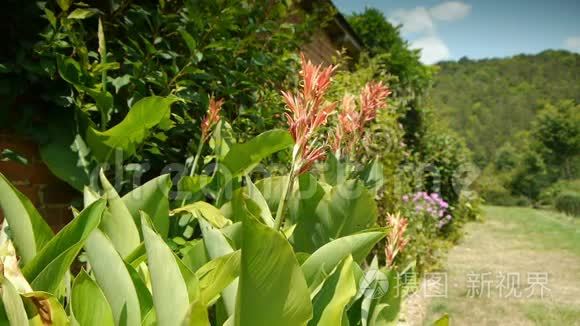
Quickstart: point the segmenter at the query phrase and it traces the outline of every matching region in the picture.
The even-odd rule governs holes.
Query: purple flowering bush
[[[438,267],[439,257],[447,243],[444,239],[443,232],[446,227],[451,224],[452,220],[450,205],[437,193],[430,193],[422,191],[402,196],[402,209],[403,215],[409,219],[409,229],[408,231],[410,243],[406,259],[417,261],[417,270],[421,273]]]

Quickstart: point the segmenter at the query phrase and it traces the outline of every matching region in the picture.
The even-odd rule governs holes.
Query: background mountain
[[[440,71],[436,74],[434,86],[431,91],[433,106],[444,122],[464,137],[468,146],[474,153],[474,160],[481,168],[494,159],[496,150],[508,141],[517,142],[516,136],[519,132],[529,130],[537,113],[546,103],[555,103],[562,100],[573,100],[580,103],[580,54],[550,50],[534,55],[519,55],[508,58],[473,60],[463,58],[455,62],[443,62],[438,64]]]

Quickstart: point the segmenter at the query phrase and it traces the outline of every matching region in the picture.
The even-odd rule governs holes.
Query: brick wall
[[[41,160],[37,144],[31,140],[17,136],[11,135],[6,132],[0,132],[0,152],[4,149],[8,148],[25,157],[28,161],[27,165],[12,161],[0,162],[0,172],[11,181],[13,185],[27,197],[28,197],[41,214],[55,231],[60,229],[70,221],[72,217],[70,206],[75,200],[79,200],[80,195],[76,190],[53,175],[47,167]],[[3,214],[0,209],[0,221],[3,220]]]

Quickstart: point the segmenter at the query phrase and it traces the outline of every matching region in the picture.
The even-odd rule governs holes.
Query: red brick
[[[79,197],[79,193],[73,188],[67,184],[62,182],[54,183],[42,187],[42,194],[43,202],[48,205],[55,204],[60,204],[64,205],[69,206],[73,200],[77,197]]]
[[[0,162],[0,172],[6,176],[10,181],[29,181],[29,180],[33,173],[33,170],[30,165],[24,165],[17,162],[9,161]]]
[[[27,159],[29,163],[39,160],[40,155],[39,154],[38,145],[31,140],[20,136],[8,135],[3,135],[5,136],[0,138],[0,151],[6,148],[11,150],[23,156]]]
[[[52,173],[45,164],[40,161],[30,165],[31,175],[29,178],[30,183],[35,184],[40,184],[45,185],[59,183],[63,183],[63,181],[59,179],[55,176]]]

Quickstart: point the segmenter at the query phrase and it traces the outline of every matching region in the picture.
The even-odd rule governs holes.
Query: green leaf
[[[291,246],[280,233],[250,218],[243,220],[243,231],[241,269],[238,296],[235,318],[235,325],[290,325],[294,326],[305,325],[312,317],[312,307],[308,288]]]
[[[187,246],[181,249],[182,259],[181,259],[184,265],[193,272],[195,272],[202,266],[208,262],[206,251],[203,239],[197,239],[193,241]]]
[[[384,174],[383,167],[378,158],[376,158],[366,165],[363,170],[359,173],[358,177],[363,181],[365,186],[374,193],[383,185],[384,181]]]
[[[134,251],[139,245],[141,241],[138,229],[136,225],[135,220],[124,202],[119,196],[114,188],[107,179],[102,170],[100,172],[100,179],[104,192],[104,196],[107,200],[108,204],[108,208],[103,217],[100,227],[103,231],[110,239],[121,256],[125,257]]]
[[[130,84],[132,76],[128,74],[125,74],[125,75],[111,79],[111,83],[115,88],[115,93],[118,93],[121,88],[125,86]]]
[[[40,145],[39,149],[42,160],[54,175],[66,182],[77,190],[82,191],[84,186],[89,185],[89,175],[91,169],[89,151],[84,141],[80,135],[76,134],[76,124],[73,116],[69,117],[60,117],[57,119],[51,119],[44,130],[47,141]]]
[[[95,281],[83,270],[76,277],[72,286],[71,305],[72,313],[79,325],[88,326],[102,326],[115,325],[111,308],[104,294]]]
[[[200,226],[208,256],[211,260],[233,253],[234,251],[220,230],[215,229],[212,225],[204,220],[200,220]],[[230,317],[234,314],[236,307],[236,302],[238,287],[238,282],[236,279],[222,291],[222,299],[227,313]]]
[[[187,192],[189,194],[194,194],[198,192],[208,185],[213,180],[213,176],[201,175],[195,175],[193,176],[183,176],[180,180],[178,185],[179,191]]]
[[[83,72],[79,63],[73,59],[69,57],[62,55],[57,55],[57,66],[59,74],[64,80],[74,86],[78,89],[85,89],[85,76]]]
[[[0,318],[6,318],[8,322],[8,325],[28,325],[28,319],[24,305],[22,300],[20,296],[14,287],[9,281],[8,279],[3,276],[0,279],[1,290],[0,293],[2,300],[3,305],[0,308]]]
[[[91,234],[86,242],[85,247],[88,259],[98,284],[102,290],[110,305],[116,325],[139,325],[141,322],[141,317],[140,304],[135,286],[125,264],[113,245],[106,235],[97,228]]]
[[[72,2],[72,0],[56,0],[56,1],[58,5],[61,9],[61,10],[65,12],[68,11],[69,8]]]
[[[70,13],[67,18],[70,19],[76,19],[80,20],[88,18],[100,12],[96,9],[90,8],[77,8]]]
[[[295,223],[296,227],[293,234],[292,241],[295,251],[300,252],[312,253],[323,245],[328,242],[329,238],[317,217],[316,210],[320,202],[326,193],[324,189],[312,174],[303,174],[298,179],[298,188],[289,201],[288,205],[289,209],[289,218]]]
[[[185,29],[182,28],[178,30],[190,52],[191,55],[194,55],[197,51],[197,44],[195,40]]]
[[[393,270],[380,270],[380,273],[374,273],[378,277],[380,276],[384,278],[386,274],[388,287],[386,293],[379,298],[377,306],[372,311],[372,317],[369,325],[384,326],[394,326],[398,324],[399,313],[401,308],[402,292],[399,287],[400,283],[398,280],[398,274],[396,270],[392,269]]]
[[[42,250],[35,256],[33,260],[26,264],[22,270],[23,274],[30,283],[33,289],[53,293],[57,290],[65,274],[83,246],[90,233],[99,226],[105,206],[105,200],[99,200],[86,208],[54,237],[50,240]]]
[[[353,260],[351,255],[344,259],[334,272],[328,278],[325,282],[322,288],[313,299],[313,308],[314,314],[313,318],[309,323],[309,325],[331,326],[336,325],[343,325],[343,319],[347,306],[351,300],[357,293],[357,285],[353,271]]]
[[[202,302],[209,304],[234,280],[239,276],[240,270],[240,250],[234,252],[215,259],[209,262],[197,270],[195,274],[200,282],[200,287]]]
[[[258,180],[255,183],[256,188],[260,191],[267,203],[269,207],[271,212],[277,211],[280,199],[284,189],[286,187],[287,181],[288,176],[275,176]]]
[[[226,170],[225,175],[230,177],[234,177],[248,173],[265,158],[277,152],[292,146],[294,142],[288,131],[276,129],[267,131],[259,135],[245,143],[241,144],[234,144],[223,160],[222,168]]]
[[[347,179],[347,165],[339,160],[333,153],[329,153],[326,160],[324,164],[324,170],[322,174],[322,181],[330,185],[334,186],[343,182]]]
[[[102,132],[89,127],[87,131],[87,142],[93,153],[99,161],[104,162],[111,160],[115,150],[121,150],[124,158],[132,156],[150,133],[151,129],[170,117],[170,111],[171,105],[178,99],[169,97],[150,96],[142,99],[135,103],[125,118],[118,124],[110,129]]]
[[[147,261],[151,277],[151,281],[154,305],[157,318],[158,325],[177,325],[182,322],[189,309],[188,290],[173,253],[160,236],[144,223],[142,223],[142,227],[145,245],[147,252]]]
[[[192,302],[186,315],[181,325],[184,326],[210,326],[209,318],[207,309],[201,299],[199,299]]]
[[[11,237],[19,256],[21,257],[22,263],[26,264],[32,260],[38,251],[40,251],[53,236],[53,232],[29,200],[21,193],[0,173],[0,204],[11,231]]]
[[[223,215],[221,211],[212,205],[201,201],[199,201],[192,204],[187,205],[172,211],[171,214],[172,215],[180,214],[186,212],[190,213],[196,218],[202,218],[207,221],[211,223],[215,227],[222,228],[233,223]]]
[[[105,123],[109,122],[110,115],[113,109],[113,104],[114,102],[112,94],[110,92],[101,90],[100,89],[84,88],[85,92],[94,99],[98,110],[99,110],[104,117],[106,117]]]
[[[326,276],[331,273],[341,261],[350,255],[352,255],[355,262],[359,262],[364,259],[376,243],[386,235],[386,231],[369,231],[340,238],[326,244],[313,253],[301,266],[303,272],[309,288],[313,291],[323,282]]]
[[[274,220],[271,213],[269,206],[264,197],[258,188],[254,185],[249,177],[246,177],[246,186],[244,189],[249,199],[255,203],[259,209],[258,215],[265,224],[271,227],[274,225]]]
[[[140,210],[148,214],[151,218],[156,229],[163,237],[167,236],[169,229],[169,192],[172,184],[170,174],[165,174],[149,181],[123,196],[122,200],[135,221],[140,219]]]
[[[316,211],[317,216],[328,238],[325,240],[335,239],[356,233],[374,226],[378,215],[377,210],[376,203],[373,197],[360,181],[354,180],[349,180],[332,188],[330,192],[326,194],[319,204]]]

